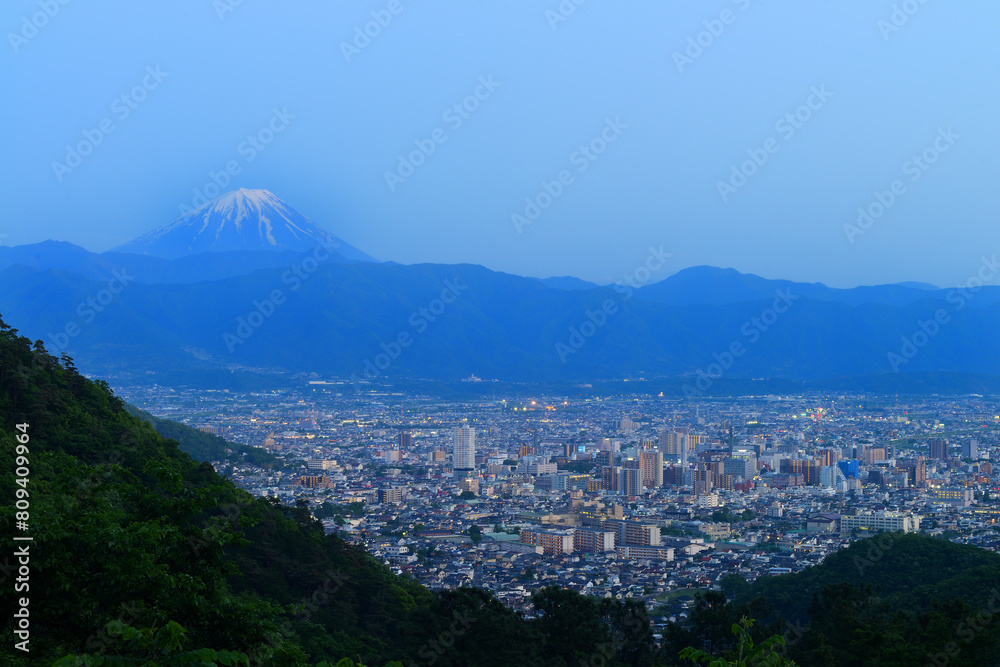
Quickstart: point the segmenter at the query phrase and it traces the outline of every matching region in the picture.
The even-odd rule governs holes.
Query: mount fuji
[[[172,259],[205,252],[258,251],[308,251],[319,245],[332,246],[338,254],[348,261],[377,262],[374,258],[326,231],[301,214],[266,189],[241,189],[224,194],[194,210],[179,217],[164,226],[114,249],[120,252]]]

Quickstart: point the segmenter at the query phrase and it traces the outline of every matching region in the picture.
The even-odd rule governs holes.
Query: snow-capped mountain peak
[[[224,194],[181,216],[162,227],[117,248],[117,251],[151,255],[170,259],[203,252],[222,252],[236,250],[278,250],[307,251],[318,245],[331,246],[348,261],[376,261],[371,257],[326,231],[298,212],[268,190],[242,188]]]

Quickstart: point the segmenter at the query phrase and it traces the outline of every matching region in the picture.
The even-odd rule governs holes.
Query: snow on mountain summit
[[[326,231],[298,212],[266,189],[241,189],[224,194],[177,218],[166,225],[119,247],[116,251],[150,255],[170,259],[203,252],[223,252],[237,250],[278,250],[307,251],[318,245],[330,245],[345,259],[353,261],[376,261],[368,255]]]

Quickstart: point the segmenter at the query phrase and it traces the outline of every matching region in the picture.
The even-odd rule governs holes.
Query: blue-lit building
[[[855,477],[854,478],[859,480],[859,460],[848,459],[837,462],[838,467],[840,468],[845,478]]]

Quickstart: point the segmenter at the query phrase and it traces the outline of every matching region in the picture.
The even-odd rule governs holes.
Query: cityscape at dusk
[[[922,0],[718,0],[715,4],[565,0],[431,4],[401,0],[269,2],[192,0],[152,3],[9,0],[0,7],[0,72],[12,93],[0,109],[5,160],[0,161],[0,446],[3,450],[0,579],[5,615],[0,667],[693,667],[1000,667],[1000,208],[993,186],[1000,94],[990,78],[1000,60],[999,4],[976,0],[950,5]]]

